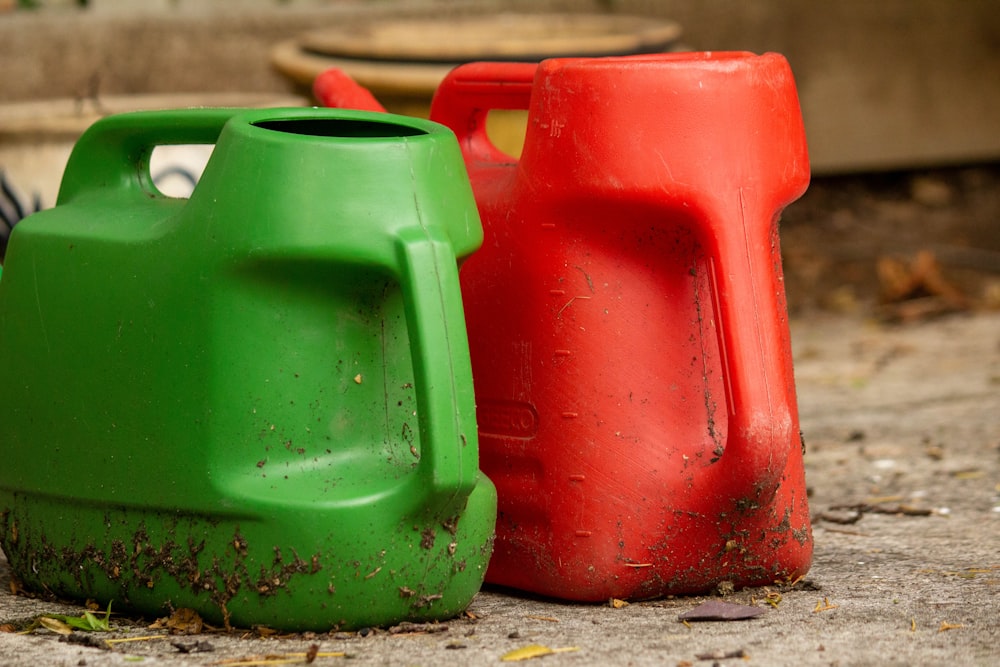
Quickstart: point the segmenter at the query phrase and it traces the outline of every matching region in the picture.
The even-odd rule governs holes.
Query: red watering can
[[[454,69],[442,82],[432,104],[431,119],[449,126],[459,138],[485,229],[484,245],[462,265],[461,277],[474,376],[482,468],[498,487],[499,504],[496,545],[486,581],[562,598],[585,601],[703,592],[719,585],[748,586],[795,578],[809,569],[812,547],[778,237],[778,216],[808,185],[809,171],[804,132],[792,74],[783,56],[726,52],[544,60],[541,64],[475,63]],[[485,118],[492,109],[528,109],[528,128],[520,161],[495,149],[485,132]]]

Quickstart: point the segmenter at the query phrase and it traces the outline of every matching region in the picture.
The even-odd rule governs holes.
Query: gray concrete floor
[[[570,650],[536,658],[546,665],[1000,665],[1000,314],[995,311],[890,327],[861,319],[820,315],[792,322],[801,418],[808,445],[807,464],[816,548],[814,565],[806,580],[791,588],[771,588],[781,596],[775,607],[766,603],[764,590],[734,592],[727,600],[766,607],[767,613],[750,621],[682,624],[676,617],[704,599],[682,598],[632,604],[623,608],[545,602],[494,589],[482,592],[470,607],[471,616],[401,632],[273,638],[216,633],[116,643],[111,650],[64,642],[46,629],[26,635],[0,631],[0,662],[5,665],[109,666],[141,663],[161,665],[282,664],[281,659],[303,662],[311,645],[319,648],[313,664],[405,665],[496,664],[509,651],[531,644]],[[80,609],[11,595],[6,562],[0,562],[0,623],[19,625],[44,612],[80,614]],[[165,634],[133,620],[115,617],[105,638],[134,638]],[[853,512],[836,507],[860,504],[879,510],[900,507],[932,510],[924,516],[866,511],[852,524]],[[184,654],[179,647],[213,649]]]

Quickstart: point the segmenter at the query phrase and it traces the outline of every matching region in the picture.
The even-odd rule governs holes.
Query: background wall
[[[826,173],[977,162],[1000,159],[1000,3],[995,0],[841,0],[833,3],[808,0],[697,0],[595,0],[591,1],[517,0],[477,2],[265,0],[90,0],[82,10],[72,0],[44,3],[42,9],[0,13],[0,102],[53,97],[83,97],[99,94],[194,91],[287,91],[288,83],[270,68],[268,49],[278,41],[320,26],[372,20],[372,16],[428,13],[438,16],[509,9],[527,11],[551,10],[634,13],[673,18],[683,25],[685,45],[700,50],[779,51],[788,57],[796,74],[815,172]]]

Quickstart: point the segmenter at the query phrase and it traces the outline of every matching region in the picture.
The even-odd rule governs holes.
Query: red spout
[[[338,68],[330,68],[319,74],[313,82],[313,95],[323,107],[350,109],[368,111],[383,112],[387,111],[368,89],[357,83],[354,79]]]

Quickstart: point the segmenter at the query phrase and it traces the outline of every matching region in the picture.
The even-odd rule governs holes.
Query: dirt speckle
[[[421,536],[420,548],[429,550],[432,549],[435,543],[436,536],[436,532],[433,527],[429,527],[422,531]]]

